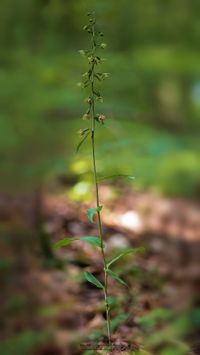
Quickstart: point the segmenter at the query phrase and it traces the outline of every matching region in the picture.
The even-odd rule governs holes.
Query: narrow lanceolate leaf
[[[128,285],[119,277],[120,276],[116,274],[116,273],[109,269],[105,270],[107,271],[107,273],[120,283],[123,285],[128,287]]]
[[[53,244],[53,249],[56,250],[62,247],[66,246],[70,244],[74,241],[78,240],[78,238],[76,238],[70,237],[72,238],[67,237],[65,238],[60,240]]]
[[[116,175],[112,175],[103,177],[99,177],[98,180],[99,181],[109,180],[112,179],[110,180],[114,179],[112,180],[119,178],[126,178],[130,180],[134,180],[135,178],[135,177],[131,175],[121,174],[114,174]]]
[[[56,250],[60,248],[68,245],[75,241],[80,240],[84,241],[94,246],[101,247],[101,239],[98,237],[89,236],[85,236],[83,237],[75,237],[77,238],[72,237],[68,237],[64,238],[53,244],[53,248]],[[104,245],[103,246],[104,248]]]
[[[76,153],[78,153],[79,150],[82,145],[87,138],[89,134],[89,132],[87,132],[79,143],[76,149]]]
[[[84,272],[84,275],[87,281],[91,283],[97,287],[103,289],[104,287],[101,283],[94,275],[89,272]]]
[[[99,208],[89,209],[87,210],[87,214],[88,218],[90,221],[90,222],[94,223],[94,222],[93,218],[96,213],[100,211],[101,211],[102,207],[102,206],[97,207]]]
[[[144,247],[138,247],[140,248],[135,248],[127,249],[123,252],[114,257],[112,260],[111,259],[109,263],[108,261],[107,267],[109,267],[115,262],[124,256],[125,256],[132,253],[142,253],[146,250],[145,249]]]
[[[88,243],[94,246],[101,247],[101,239],[98,237],[87,236],[83,237],[80,237],[79,239]]]

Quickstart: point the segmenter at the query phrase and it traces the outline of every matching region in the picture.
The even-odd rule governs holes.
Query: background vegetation
[[[116,270],[129,285],[126,293],[110,277],[109,286],[113,296],[112,328],[115,333],[114,341],[127,340],[140,349],[136,355],[178,355],[199,354],[199,334],[200,316],[199,303],[200,173],[200,40],[200,0],[0,0],[0,156],[1,160],[0,223],[0,273],[1,281],[0,304],[0,355],[42,355],[51,354],[90,355],[89,351],[81,352],[80,344],[87,339],[99,341],[105,321],[104,306],[98,293],[84,280],[83,271],[91,271],[102,281],[99,254],[91,245],[87,246],[80,240],[59,251],[52,250],[52,244],[64,238],[97,235],[96,226],[88,222],[86,209],[94,207],[93,180],[91,169],[91,154],[88,140],[76,155],[76,148],[80,138],[76,132],[87,124],[80,119],[88,106],[84,103],[85,94],[77,84],[88,65],[77,51],[88,46],[87,34],[82,29],[88,12],[95,10],[99,25],[105,34],[106,50],[102,71],[109,72],[110,76],[102,88],[104,100],[100,108],[107,118],[106,124],[98,129],[96,150],[98,175],[102,177],[120,174],[131,175],[134,179],[112,180],[100,184],[100,195],[105,208],[102,212],[105,238],[109,256],[124,248],[146,247],[145,255],[129,256]]]
[[[105,101],[103,108],[109,119],[106,127],[100,133],[98,149],[103,160],[98,163],[102,168],[101,174],[126,173],[135,175],[134,188],[150,188],[172,195],[199,196],[200,190],[199,138],[200,122],[200,52],[199,48],[200,32],[199,14],[200,5],[198,0],[171,1],[153,0],[132,1],[128,0],[93,1],[87,0],[66,1],[60,0],[2,0],[0,4],[0,50],[1,54],[0,81],[0,98],[1,104],[0,127],[0,143],[2,167],[1,181],[3,189],[18,191],[32,188],[43,180],[57,173],[79,175],[82,171],[73,168],[75,156],[76,132],[79,127],[79,118],[84,109],[84,104],[80,104],[84,94],[76,85],[82,72],[86,67],[86,63],[79,58],[78,50],[85,47],[87,41],[81,28],[85,21],[85,15],[91,8],[95,9],[109,45],[106,51],[105,71],[110,72],[111,76],[104,90]],[[87,162],[87,146],[82,159]]]

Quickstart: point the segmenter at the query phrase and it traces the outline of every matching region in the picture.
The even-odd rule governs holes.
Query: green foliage
[[[108,296],[108,300],[107,298],[109,306],[113,306],[118,305],[118,302],[116,298],[112,296]]]
[[[112,80],[108,80],[103,92],[107,99],[102,105],[109,117],[106,123],[107,128],[100,130],[97,139],[97,153],[99,152],[101,139],[113,144],[102,156],[105,163],[102,175],[127,174],[128,165],[136,178],[133,185],[140,189],[149,188],[175,195],[196,196],[199,188],[199,139],[200,117],[199,92],[199,20],[198,15],[200,6],[197,1],[182,4],[181,8],[178,0],[165,2],[158,0],[134,2],[127,0],[118,2],[114,1],[80,0],[63,2],[59,0],[38,2],[21,0],[13,1],[1,0],[0,5],[0,46],[1,56],[0,79],[1,83],[0,90],[1,111],[0,120],[0,148],[2,156],[1,181],[2,189],[20,191],[31,190],[44,179],[64,172],[68,173],[74,151],[74,136],[67,133],[78,130],[79,124],[77,119],[84,108],[79,104],[83,94],[74,85],[84,67],[77,54],[77,49],[86,42],[85,33],[80,30],[80,21],[83,21],[83,13],[92,6],[102,18],[102,24],[109,42],[108,62],[102,64],[102,73],[112,73]],[[128,140],[127,144],[122,143],[121,148],[114,144],[124,137]],[[175,163],[185,159],[186,152],[186,168]],[[119,148],[125,162],[118,160]],[[104,39],[100,37],[100,51],[104,46]],[[101,83],[96,76],[97,90]],[[88,148],[88,142],[85,138],[84,147]],[[173,159],[174,150],[179,156]],[[114,155],[112,160],[106,152]],[[139,121],[141,126],[134,130]],[[152,170],[152,161],[155,157],[154,166]],[[154,132],[149,127],[155,127]],[[111,121],[114,115],[115,122]],[[161,171],[157,168],[161,165]]]
[[[87,214],[88,218],[90,221],[90,222],[94,223],[94,222],[93,218],[96,213],[101,211],[102,207],[103,206],[99,206],[99,207],[92,209],[87,209]]]
[[[147,331],[149,331],[153,329],[159,320],[166,321],[173,318],[174,314],[171,310],[162,308],[158,308],[158,309],[153,310],[147,315],[138,319],[139,324]]]
[[[79,103],[83,95],[74,84],[83,66],[74,52],[86,40],[79,28],[83,13],[92,6],[102,15],[102,21],[109,43],[108,61],[105,70],[103,58],[93,57],[83,49],[80,54],[91,63],[102,64],[102,72],[97,71],[95,78],[96,84],[95,103],[102,103],[102,97],[99,93],[100,83],[109,76],[107,72],[112,73],[112,81],[108,81],[103,93],[108,97],[107,102],[102,104],[109,117],[105,125],[105,116],[100,113],[95,113],[95,122],[102,128],[96,137],[96,148],[98,163],[98,177],[108,175],[113,180],[113,171],[119,177],[133,171],[135,176],[134,189],[152,189],[170,195],[179,195],[189,197],[199,197],[200,167],[200,154],[199,133],[200,123],[199,76],[200,72],[199,33],[199,19],[200,3],[196,1],[184,2],[180,5],[180,0],[164,2],[160,0],[123,1],[105,0],[50,1],[2,0],[0,4],[0,48],[1,56],[0,79],[0,97],[1,109],[0,120],[1,182],[2,190],[19,192],[27,189],[32,190],[42,181],[64,173],[68,174],[74,161],[74,136],[68,132],[76,132],[79,127],[78,117],[83,109]],[[89,139],[90,129],[84,127],[80,133],[82,140],[78,143],[77,152],[84,146],[85,162],[90,162]],[[11,339],[10,343],[17,354],[29,353],[29,348],[23,349],[23,344],[35,337],[29,334],[23,337],[20,333],[19,339]],[[84,182],[81,169],[76,175],[78,188],[81,180],[91,192],[91,176],[88,169],[85,173]],[[13,263],[3,260],[0,267],[3,271],[13,267]],[[83,77],[87,92],[89,90],[88,81],[90,75],[89,69]],[[88,112],[91,102],[88,95],[84,119],[88,119]],[[104,49],[106,45],[99,31],[99,49]],[[7,348],[3,347],[2,353],[7,355]],[[79,155],[79,163],[83,162],[83,156]],[[91,32],[91,27],[86,27],[85,31]]]
[[[126,178],[132,180],[136,179],[135,178],[134,176],[123,174],[114,174],[116,175],[112,175],[103,177],[99,177],[98,180],[99,182],[107,180],[113,180],[121,178]]]
[[[108,269],[111,265],[124,256],[129,255],[127,254],[143,253],[144,253],[145,249],[144,247],[140,247],[138,248],[126,249],[125,251],[119,254],[112,259],[107,263],[107,264]]]
[[[88,137],[90,132],[88,132],[89,130],[87,127],[86,129],[80,130],[79,133],[82,137],[82,138],[77,147],[76,152],[78,153],[79,150],[81,146],[87,138]]]
[[[189,345],[185,341],[185,336],[191,328],[191,316],[190,312],[183,312],[180,314],[173,311],[169,309],[155,309],[150,312],[145,316],[140,318],[139,322],[144,330],[145,334],[145,347],[151,351],[153,351],[159,348],[161,354],[174,354],[186,355],[190,353],[190,349]]]
[[[101,247],[101,241],[99,237],[93,237],[87,236],[89,237],[85,236],[87,237],[81,237],[78,239],[85,241],[94,246],[102,248]]]
[[[85,237],[72,237],[64,238],[60,240],[53,244],[53,248],[56,250],[61,248],[62,247],[67,246],[73,242],[79,240],[81,240],[86,242],[92,245],[92,246],[101,247],[101,241],[99,237],[87,236],[83,236]]]
[[[27,330],[17,335],[5,340],[1,340],[0,343],[0,353],[3,355],[26,355],[43,344],[47,342],[49,338],[49,334],[46,332],[39,332],[31,330]]]
[[[5,312],[7,312],[9,315],[10,313],[14,314],[22,312],[24,310],[28,309],[30,306],[29,300],[27,296],[21,295],[15,295],[15,296],[8,299],[3,308],[4,308]]]
[[[111,276],[120,283],[125,286],[127,286],[127,284],[119,277],[120,276],[108,268],[106,270],[109,275]]]
[[[104,289],[104,286],[102,284],[94,275],[89,272],[84,272],[84,277],[85,275],[86,280],[94,285],[99,288]]]
[[[60,240],[55,243],[54,242],[53,248],[56,250],[62,247],[67,246],[73,242],[74,241],[78,240],[78,238],[73,238],[67,237],[69,238],[65,238]]]
[[[85,100],[88,106],[86,113],[82,116],[84,120],[90,120],[90,124],[92,156],[93,176],[94,180],[96,201],[96,208],[90,209],[87,210],[88,219],[93,223],[94,214],[97,213],[98,217],[98,227],[101,244],[101,253],[104,270],[104,286],[90,273],[86,272],[85,276],[88,281],[94,284],[98,287],[104,289],[104,296],[106,315],[107,334],[109,343],[110,346],[111,340],[110,315],[110,309],[108,303],[108,284],[106,258],[104,250],[103,235],[101,216],[102,207],[100,204],[99,190],[97,174],[95,141],[96,135],[96,121],[101,124],[104,124],[105,118],[104,114],[96,114],[96,104],[103,101],[102,95],[97,87],[96,81],[104,80],[107,76],[107,73],[97,72],[97,66],[103,61],[96,50],[105,48],[105,44],[100,42],[103,33],[97,30],[95,14],[93,13],[89,13],[89,23],[82,28],[87,31],[91,38],[91,50],[81,50],[81,54],[87,57],[89,68],[87,72],[83,74],[83,80],[81,86],[85,88],[89,87],[89,95]],[[84,130],[80,131],[84,133]]]
[[[128,314],[124,313],[122,313],[116,316],[116,317],[112,319],[111,323],[111,327],[113,331],[117,329],[119,325],[125,321],[128,317]]]

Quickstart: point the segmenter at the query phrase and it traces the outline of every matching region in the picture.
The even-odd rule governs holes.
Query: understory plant
[[[79,50],[80,54],[85,57],[88,63],[88,69],[82,76],[82,82],[78,85],[87,90],[88,95],[85,101],[87,105],[87,109],[82,118],[83,120],[88,122],[88,127],[80,129],[78,133],[80,134],[80,141],[77,147],[77,152],[89,136],[91,140],[91,150],[92,166],[94,181],[96,206],[93,208],[87,210],[87,215],[90,222],[95,224],[94,217],[96,216],[98,227],[98,236],[68,237],[58,241],[54,245],[55,249],[68,245],[77,240],[81,240],[90,244],[100,249],[102,264],[103,282],[101,282],[91,273],[87,271],[84,272],[85,279],[96,287],[102,290],[104,298],[106,319],[106,333],[109,345],[112,341],[111,326],[111,317],[110,313],[111,309],[111,298],[108,293],[109,277],[113,278],[123,286],[127,286],[124,280],[121,279],[120,276],[111,269],[112,265],[124,256],[130,253],[137,252],[138,248],[123,250],[110,259],[106,254],[106,245],[103,234],[102,221],[101,215],[103,207],[100,201],[99,186],[99,180],[97,174],[95,140],[97,127],[105,124],[106,117],[103,113],[98,113],[96,109],[97,104],[103,102],[103,97],[99,90],[99,84],[107,78],[109,74],[100,70],[100,66],[103,60],[100,55],[100,51],[105,49],[107,45],[102,41],[103,33],[97,28],[95,14],[90,12],[88,15],[89,22],[82,28],[87,32],[90,37],[90,48],[86,50]]]

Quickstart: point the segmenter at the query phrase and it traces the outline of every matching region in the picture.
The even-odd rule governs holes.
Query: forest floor
[[[102,213],[104,238],[106,243],[106,253],[111,257],[124,248],[145,248],[145,252],[127,256],[113,267],[127,283],[127,288],[109,278],[109,289],[112,305],[113,350],[109,354],[183,355],[200,354],[200,346],[197,333],[197,327],[200,323],[199,298],[199,253],[200,231],[200,208],[198,202],[174,198],[166,198],[150,192],[135,192],[125,185],[119,186],[120,192],[116,198],[110,185],[102,185],[101,194],[104,207]],[[105,317],[102,291],[94,287],[83,279],[83,271],[90,271],[101,281],[103,277],[101,255],[98,249],[82,241],[77,241],[58,250],[54,259],[44,260],[38,250],[36,234],[32,232],[35,218],[32,200],[28,197],[20,198],[2,195],[0,201],[1,230],[4,236],[1,240],[2,259],[1,264],[2,287],[1,298],[2,317],[0,323],[1,335],[0,354],[5,355],[31,354],[44,355],[75,355],[104,354],[102,350],[91,351],[86,347],[105,344]],[[42,214],[43,218],[41,233],[49,235],[53,243],[65,237],[88,236],[97,236],[97,223],[90,223],[87,218],[86,210],[94,205],[70,201],[65,192],[61,191],[56,193],[45,192],[43,198]]]

